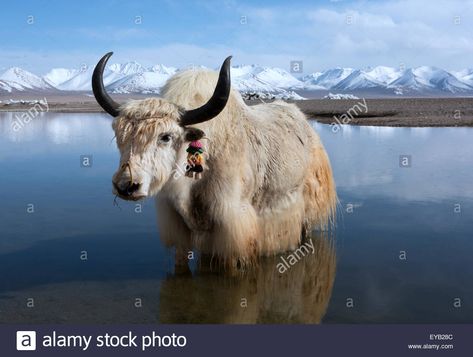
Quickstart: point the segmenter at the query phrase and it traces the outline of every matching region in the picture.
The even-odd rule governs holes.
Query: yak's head
[[[106,93],[103,82],[103,72],[106,64],[112,53],[108,53],[98,63],[93,73],[92,84],[94,96],[103,109],[115,118],[113,125],[118,147],[121,155],[119,167],[112,179],[114,193],[125,200],[138,200],[156,194],[171,177],[176,169],[182,170],[182,163],[178,162],[178,154],[186,143],[202,138],[205,133],[201,130],[190,126],[207,121],[215,117],[225,108],[230,92],[230,56],[225,60],[220,70],[218,81],[213,94],[207,103],[200,107],[192,110],[185,110],[181,107],[164,99],[154,98],[132,101],[122,106],[117,103]]]

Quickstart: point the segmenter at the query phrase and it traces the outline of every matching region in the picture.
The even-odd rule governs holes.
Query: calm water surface
[[[192,276],[174,275],[173,270],[173,253],[162,247],[156,232],[156,213],[152,199],[138,205],[120,200],[116,206],[111,191],[111,176],[116,168],[118,157],[109,117],[101,114],[43,114],[16,132],[11,129],[15,113],[0,113],[0,322],[98,322],[109,323],[132,322],[176,322],[315,323],[473,322],[473,130],[469,128],[403,128],[347,127],[335,134],[328,125],[312,123],[322,138],[331,159],[341,205],[339,210],[334,249],[326,239],[314,234],[315,254],[308,256],[282,275],[275,270],[280,257],[264,260],[258,269],[245,276],[228,276],[207,272],[194,263]],[[91,155],[92,167],[80,167],[81,155]],[[411,167],[400,167],[400,155],[410,155]]]

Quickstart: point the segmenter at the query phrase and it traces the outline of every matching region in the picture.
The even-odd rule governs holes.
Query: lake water
[[[214,323],[367,323],[435,323],[473,322],[473,130],[469,128],[413,128],[345,127],[335,133],[330,126],[312,123],[322,138],[331,159],[340,200],[340,207],[334,241],[314,234],[316,253],[305,257],[284,274],[279,274],[275,268],[281,257],[266,259],[252,272],[244,276],[229,276],[208,272],[193,263],[193,275],[174,275],[173,270],[173,253],[162,247],[156,232],[156,215],[153,200],[143,201],[141,206],[119,200],[115,206],[111,188],[111,177],[117,165],[118,156],[109,117],[101,114],[43,114],[16,132],[12,130],[15,113],[0,113],[0,322],[89,323],[209,322]],[[90,155],[91,167],[81,167],[81,158]]]

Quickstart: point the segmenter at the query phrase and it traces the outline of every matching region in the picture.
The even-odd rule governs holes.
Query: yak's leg
[[[205,219],[200,220],[196,226],[201,228],[201,230],[195,230],[193,234],[193,241],[196,246],[206,257],[210,257],[210,260],[202,260],[202,264],[209,264],[208,266],[212,268],[222,268],[226,269],[243,267],[251,265],[256,262],[256,257],[258,253],[258,240],[260,232],[258,222],[258,218],[253,208],[250,204],[223,202],[217,200],[210,206],[206,206],[205,212],[211,212],[212,217],[215,217],[212,222],[206,222]]]
[[[241,202],[233,205],[222,204],[220,208],[221,220],[215,225],[212,233],[213,251],[219,259],[220,263],[228,267],[242,267],[254,264],[259,250],[258,243],[260,232],[258,218],[251,204]]]
[[[191,232],[180,215],[176,211],[172,205],[164,198],[158,196],[156,199],[156,204],[158,219],[158,231],[161,240],[166,247],[175,247],[175,273],[190,273],[188,262],[189,253],[192,249]]]

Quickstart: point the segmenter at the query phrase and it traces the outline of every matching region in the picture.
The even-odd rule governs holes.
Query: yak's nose
[[[131,197],[135,193],[141,188],[141,184],[139,183],[134,183],[130,181],[126,182],[121,182],[119,183],[113,182],[113,185],[116,190],[120,196],[127,197]]]

